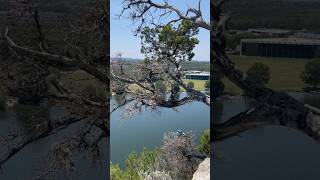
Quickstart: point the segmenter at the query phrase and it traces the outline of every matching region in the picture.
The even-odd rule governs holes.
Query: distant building
[[[291,36],[288,37],[299,38],[312,39],[316,39],[320,40],[320,34],[318,33],[312,33],[302,32],[298,32],[296,33]]]
[[[248,29],[248,32],[260,35],[277,36],[284,36],[288,35],[293,34],[293,31],[289,30],[281,29],[270,29],[262,28],[258,28],[256,29]]]
[[[210,72],[198,71],[186,71],[185,73],[185,77],[186,79],[199,80],[209,80],[210,78]]]
[[[315,39],[297,38],[268,38],[266,39],[242,39],[240,43],[240,55],[252,56],[273,57],[298,58],[320,58],[320,40]]]

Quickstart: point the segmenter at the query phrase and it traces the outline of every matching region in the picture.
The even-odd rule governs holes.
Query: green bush
[[[262,63],[254,63],[247,71],[246,73],[249,80],[253,81],[258,84],[261,85],[265,85],[269,82],[270,78],[270,71],[268,66]]]
[[[174,94],[178,93],[179,91],[180,93],[180,87],[178,83],[177,82],[173,82],[171,85],[171,92]]]
[[[125,173],[122,171],[118,164],[116,164],[110,163],[110,174],[111,180],[123,180],[124,178]]]
[[[108,93],[105,89],[97,87],[95,87],[91,85],[87,85],[84,89],[83,91],[85,95],[89,98],[94,99],[105,99],[107,97]]]
[[[119,166],[111,163],[110,168],[111,180],[129,179],[132,180],[141,180],[139,173],[146,172],[150,172],[154,170],[154,167],[157,161],[158,155],[159,157],[160,150],[161,149],[157,148],[153,150],[148,150],[145,148],[138,154],[134,152],[130,154],[126,160],[126,168],[125,170],[121,170]]]
[[[317,87],[320,83],[320,60],[311,60],[313,61],[309,61],[305,66],[305,70],[302,72],[301,77],[304,83],[311,85],[313,87]]]
[[[189,86],[187,87],[194,88],[194,82],[192,81],[190,81],[186,84]]]
[[[207,90],[211,89],[210,88],[210,80],[206,80],[208,81],[205,81],[204,88]]]
[[[155,84],[155,89],[156,87],[157,91],[161,92],[165,92],[166,90],[166,86],[164,82],[162,80],[158,80]]]
[[[205,129],[200,138],[200,142],[198,146],[198,148],[199,152],[204,153],[208,155],[210,155],[210,129]]]

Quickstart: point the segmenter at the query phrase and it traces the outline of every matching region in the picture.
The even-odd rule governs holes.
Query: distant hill
[[[135,58],[129,58],[123,57],[121,58],[111,58],[111,60],[113,60],[120,61],[118,60],[123,61],[143,61],[143,59]],[[200,63],[205,62],[207,61],[203,61],[193,60],[191,61],[196,63],[199,62]]]
[[[143,59],[133,58],[111,58],[111,60],[120,61],[143,61]]]
[[[223,8],[226,13],[230,14],[229,29],[237,29],[260,28],[262,27],[267,28],[273,28],[294,29],[298,30],[305,29],[320,32],[320,21],[314,18],[319,17],[320,11],[320,0],[235,0],[233,1],[229,1],[225,4]]]

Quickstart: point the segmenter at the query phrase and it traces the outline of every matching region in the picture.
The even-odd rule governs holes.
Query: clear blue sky
[[[123,55],[123,57],[130,58],[137,58],[142,59],[144,56],[140,53],[140,49],[141,45],[140,42],[140,38],[135,36],[133,32],[136,26],[128,19],[124,17],[119,19],[117,16],[122,10],[122,0],[111,0],[110,3],[110,48],[111,57],[114,57],[117,52],[121,52]],[[201,42],[196,46],[194,50],[195,54],[194,60],[205,61],[209,61],[210,53],[210,32],[201,28],[197,37]],[[169,0],[170,4],[171,4],[180,9],[184,12],[187,10],[188,6],[197,8],[198,4],[198,0]],[[210,0],[201,0],[201,9],[205,20],[209,22],[210,14]],[[162,0],[155,0],[155,2],[159,2]]]

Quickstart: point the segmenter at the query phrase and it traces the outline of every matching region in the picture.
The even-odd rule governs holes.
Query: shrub
[[[268,66],[262,63],[254,63],[247,71],[246,73],[249,80],[253,81],[258,84],[261,85],[263,85],[267,84],[270,79],[270,71]]]
[[[107,97],[108,93],[105,89],[92,86],[93,85],[87,85],[84,89],[83,91],[86,97],[90,98],[91,99],[105,99]]]
[[[110,176],[111,180],[120,180],[124,179],[124,175],[125,175],[123,171],[121,169],[118,164],[116,164],[110,163]]]
[[[193,174],[196,170],[201,160],[187,156],[189,154],[197,153],[198,150],[202,153],[210,154],[210,130],[206,129],[202,134],[198,148],[194,145],[194,137],[192,133],[188,132],[180,134],[173,132],[166,134],[163,139],[163,144],[161,149],[157,148],[153,150],[148,150],[145,148],[139,153],[134,152],[128,155],[126,162],[126,169],[122,170],[119,165],[110,163],[110,174],[111,180],[129,179],[132,180],[161,180],[184,179],[191,179]]]
[[[205,81],[204,87],[206,90],[210,90],[210,80],[206,80],[208,81]]]
[[[147,150],[145,147],[140,154],[132,153],[129,155],[126,161],[127,168],[128,170],[132,170],[136,172],[147,172],[153,169],[157,160],[160,150],[157,148],[153,150]]]
[[[174,179],[191,179],[194,172],[198,164],[197,159],[186,157],[187,154],[196,152],[195,146],[193,142],[193,136],[191,132],[188,132],[182,135],[178,135],[175,133],[169,133],[165,135],[163,141],[163,145],[161,149],[161,153],[159,159],[160,160],[159,165],[160,169],[170,173]]]
[[[144,180],[173,180],[173,179],[170,174],[164,171],[153,171],[149,173],[145,173],[141,175],[143,179]]]
[[[189,86],[187,87],[194,88],[194,82],[192,81],[190,81],[186,84]]]
[[[177,82],[173,82],[171,85],[171,92],[174,94],[178,93],[179,91],[180,93],[180,87],[178,83]]]
[[[147,173],[154,171],[157,160],[160,150],[157,148],[153,150],[148,150],[144,148],[141,153],[138,154],[134,152],[130,154],[126,160],[126,168],[125,170],[121,170],[121,169],[118,165],[110,164],[110,174],[111,180],[120,180],[124,179],[137,180],[142,180],[142,174]]]
[[[166,91],[166,87],[165,83],[161,80],[158,80],[157,82],[156,80],[155,87],[157,90],[157,91],[162,92],[162,93]]]
[[[210,155],[210,129],[205,129],[200,138],[200,142],[198,146],[198,148],[199,152],[204,153],[208,155]]]
[[[305,68],[301,75],[301,78],[305,83],[310,85],[315,88],[316,87],[317,87],[320,82],[320,60],[310,60],[305,66]]]

